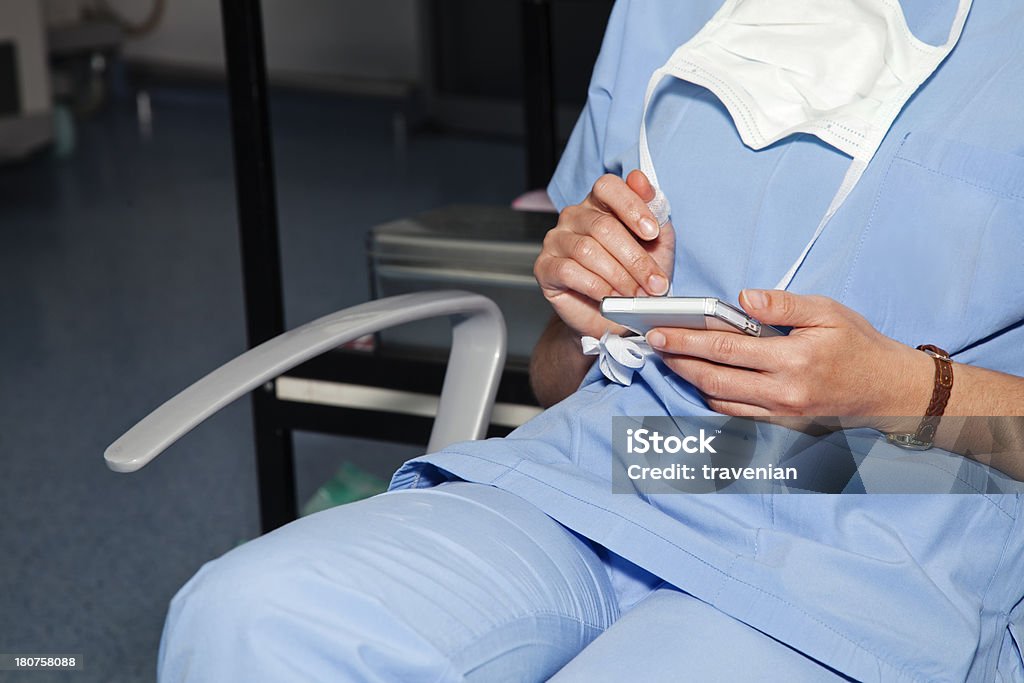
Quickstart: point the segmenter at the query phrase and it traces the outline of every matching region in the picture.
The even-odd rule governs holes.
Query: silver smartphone
[[[603,316],[641,335],[657,327],[674,327],[691,329],[739,332],[756,337],[784,336],[787,332],[775,327],[758,322],[739,309],[713,297],[608,297],[602,300],[600,309]]]

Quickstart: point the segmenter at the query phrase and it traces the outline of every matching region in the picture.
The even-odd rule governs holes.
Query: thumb
[[[764,323],[789,327],[805,327],[828,326],[835,316],[831,300],[824,297],[799,295],[782,290],[768,290],[746,289],[740,293],[740,302],[744,310],[751,316]]]
[[[641,170],[637,169],[628,174],[626,181],[627,185],[645,202],[650,202],[655,196],[657,192],[645,174]]]

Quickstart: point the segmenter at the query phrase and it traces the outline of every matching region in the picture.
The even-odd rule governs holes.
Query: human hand
[[[752,417],[803,416],[923,416],[930,396],[934,367],[931,357],[882,335],[863,316],[827,297],[796,295],[785,291],[743,290],[739,302],[748,314],[764,323],[794,328],[788,336],[757,338],[730,332],[661,328],[649,332],[647,342],[662,356],[667,366],[698,389],[714,411],[730,415]],[[864,424],[884,429],[884,423],[865,419]]]
[[[575,335],[600,337],[608,329],[620,334],[626,329],[600,316],[599,305],[602,298],[609,296],[659,296],[668,292],[673,270],[675,235],[671,222],[659,227],[646,203],[655,197],[655,190],[643,173],[635,169],[625,181],[611,173],[601,177],[582,204],[568,207],[561,212],[557,226],[546,234],[543,250],[534,265],[534,273],[545,297],[552,305],[556,313]]]

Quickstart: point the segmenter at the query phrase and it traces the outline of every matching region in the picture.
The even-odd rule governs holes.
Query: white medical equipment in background
[[[21,158],[53,139],[53,107],[47,58],[46,33],[42,7],[38,0],[3,0],[0,4],[0,161]]]

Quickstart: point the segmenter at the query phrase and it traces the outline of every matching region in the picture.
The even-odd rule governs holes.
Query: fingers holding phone
[[[659,226],[645,203],[654,197],[654,189],[641,171],[635,171],[625,180],[611,174],[603,176],[596,182],[589,196],[579,205],[568,207],[560,214],[558,224],[546,236],[543,249],[535,264],[534,273],[546,297],[562,320],[577,334],[599,336],[609,329],[623,331],[620,327],[602,317],[598,308],[601,300],[609,296],[660,296],[667,292],[671,281],[675,241],[672,225]]]

